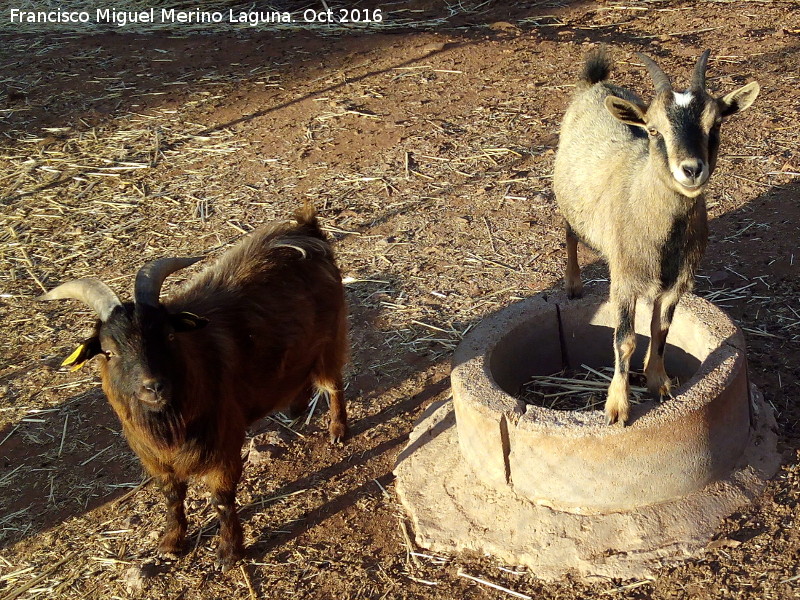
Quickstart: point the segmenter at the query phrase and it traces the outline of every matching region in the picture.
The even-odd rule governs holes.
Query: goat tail
[[[327,239],[319,224],[315,207],[312,202],[306,200],[303,205],[295,211],[294,218],[297,223],[298,229],[302,230],[305,234],[325,240]]]
[[[593,85],[607,79],[611,71],[612,63],[605,46],[602,46],[590,52],[587,56],[580,77],[580,81],[589,85]]]
[[[302,206],[294,212],[294,218],[301,227],[305,226],[318,227],[317,215],[316,210],[312,202],[307,199]]]

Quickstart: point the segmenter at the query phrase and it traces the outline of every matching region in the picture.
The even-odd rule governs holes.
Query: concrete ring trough
[[[676,311],[665,354],[667,371],[681,382],[670,400],[650,400],[633,406],[628,426],[606,426],[603,411],[561,411],[528,404],[514,397],[531,375],[546,375],[583,364],[596,368],[613,364],[612,340],[614,313],[603,288],[576,302],[559,293],[536,296],[497,312],[474,327],[454,353],[452,379],[453,401],[431,408],[418,423],[396,467],[398,495],[413,519],[418,544],[436,550],[471,550],[492,554],[509,563],[528,566],[546,580],[567,574],[645,577],[661,566],[691,555],[706,546],[722,519],[753,498],[779,467],[774,418],[757,389],[749,384],[743,334],[721,310],[697,296],[685,295]],[[651,307],[640,301],[636,313],[637,350],[631,365],[640,367],[647,347]]]

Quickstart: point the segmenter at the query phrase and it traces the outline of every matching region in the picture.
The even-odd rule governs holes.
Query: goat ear
[[[755,101],[760,91],[760,87],[758,83],[754,81],[726,95],[718,100],[718,102],[722,117],[727,117],[735,113],[746,109]]]
[[[646,109],[634,103],[612,95],[606,97],[605,102],[605,107],[611,115],[620,121],[627,124],[640,127],[646,127],[645,116]]]
[[[179,313],[170,315],[170,320],[172,325],[176,332],[185,332],[203,328],[209,323],[208,319],[187,311],[183,311]]]
[[[87,360],[102,352],[98,336],[95,336],[83,341],[61,364],[62,367],[68,367],[71,372],[78,370],[84,365]]]

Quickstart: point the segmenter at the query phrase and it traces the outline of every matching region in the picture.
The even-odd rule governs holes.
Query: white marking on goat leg
[[[694,97],[693,93],[691,91],[687,91],[681,93],[673,92],[674,96],[675,104],[681,107],[686,107],[690,105]]]

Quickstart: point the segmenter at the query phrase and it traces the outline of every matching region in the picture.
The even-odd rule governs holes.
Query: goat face
[[[612,96],[606,98],[605,107],[614,117],[622,122],[645,131],[650,138],[649,149],[650,155],[664,175],[664,181],[672,190],[691,198],[700,195],[715,167],[720,140],[719,133],[723,119],[750,106],[759,94],[759,86],[755,81],[721,98],[714,98],[705,90],[705,71],[708,55],[707,50],[698,61],[690,88],[683,92],[675,92],[666,76],[652,60],[641,55],[656,85],[656,96],[649,106]]]
[[[205,321],[185,313],[171,315],[162,307],[135,304],[126,304],[115,310],[99,329],[98,336],[100,351],[105,359],[102,368],[103,376],[119,396],[137,403],[139,409],[146,411],[161,411],[168,406],[173,406],[173,376],[181,366],[177,356],[176,334],[202,325]]]
[[[97,320],[94,335],[80,344],[76,350],[63,362],[65,366],[81,367],[86,360],[98,355],[102,356],[101,373],[105,387],[112,391],[115,399],[128,405],[127,409],[132,412],[158,412],[170,407],[177,409],[173,401],[173,379],[181,367],[176,335],[203,327],[208,321],[191,313],[185,312],[170,314],[163,307],[127,303],[116,305],[105,320]]]
[[[172,378],[179,366],[175,334],[204,326],[209,321],[190,313],[169,314],[158,299],[163,281],[171,273],[197,262],[198,258],[168,258],[149,262],[137,273],[134,290],[135,301],[123,304],[107,285],[96,279],[81,279],[64,283],[40,298],[44,300],[74,298],[84,302],[95,310],[99,317],[92,337],[82,343],[62,364],[79,368],[87,360],[101,353],[104,358],[101,368],[104,390],[117,402],[137,404],[128,406],[126,412],[159,412],[172,404]]]

